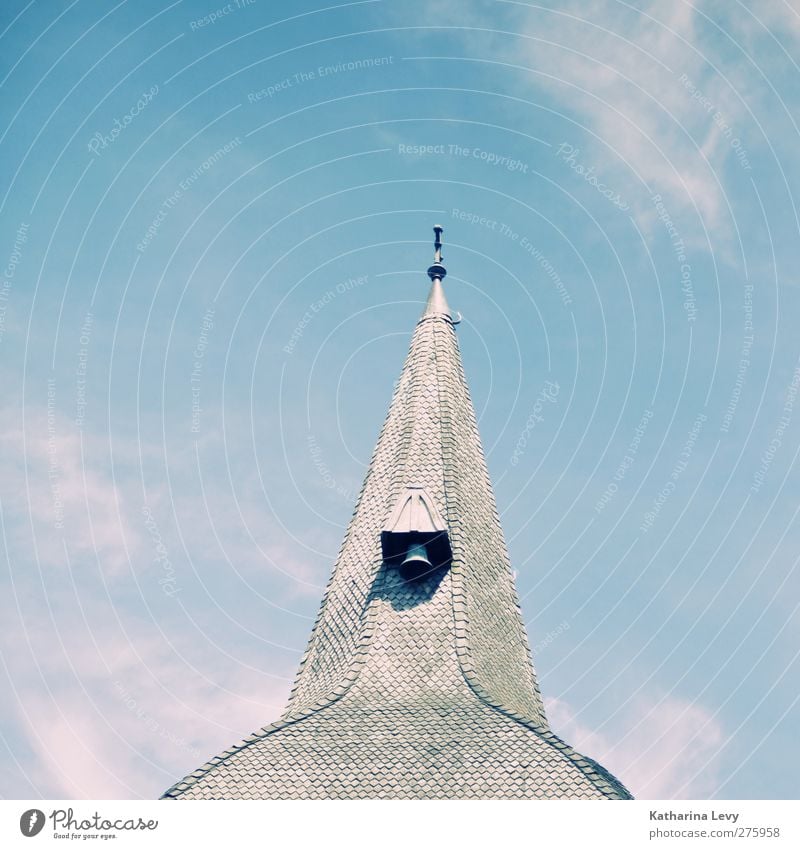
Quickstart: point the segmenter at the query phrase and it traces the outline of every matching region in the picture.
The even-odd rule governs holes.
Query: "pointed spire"
[[[434,263],[428,271],[432,282],[428,301],[411,340],[410,349],[335,568],[327,594],[294,687],[286,717],[294,717],[330,699],[357,679],[350,696],[363,697],[372,708],[402,696],[410,699],[430,695],[431,686],[467,688],[484,703],[547,728],[547,720],[532,666],[510,565],[462,364],[453,319],[444,296],[441,227],[435,226]],[[448,558],[440,558],[431,550],[431,562],[448,561],[448,568],[431,576],[432,585],[406,583],[391,556],[408,553],[383,534],[405,492],[419,487],[442,519],[449,544]],[[392,646],[387,656],[376,646]]]
[[[283,718],[220,754],[167,791],[165,797],[235,799],[350,798],[631,798],[627,790],[595,762],[577,753],[550,731],[533,668],[509,559],[464,372],[454,325],[442,291],[441,227],[437,226],[431,292],[425,312],[416,326],[407,357]],[[446,557],[435,547],[447,541]]]

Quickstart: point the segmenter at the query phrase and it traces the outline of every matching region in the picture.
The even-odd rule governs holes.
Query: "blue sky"
[[[796,1],[674,3],[371,0],[327,6],[304,2],[8,2],[1,10],[0,287],[2,650],[0,795],[11,798],[155,797],[180,776],[281,713],[427,290],[433,223],[444,225],[448,300],[463,316],[458,333],[541,684],[555,731],[614,771],[640,797],[790,798],[796,795],[798,688],[797,454],[800,449],[800,217],[797,210],[800,11]]]

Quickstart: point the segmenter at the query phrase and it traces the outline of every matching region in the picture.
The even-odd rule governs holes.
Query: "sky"
[[[132,2],[5,0],[0,9],[0,451],[0,796],[7,798],[153,798],[213,755],[281,715],[427,291],[433,224],[443,225],[447,298],[462,317],[457,334],[552,728],[644,798],[795,798],[800,713],[798,459],[800,448],[800,143],[800,6],[796,0],[674,2],[454,0]]]

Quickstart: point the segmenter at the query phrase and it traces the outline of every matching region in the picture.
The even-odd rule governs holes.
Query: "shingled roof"
[[[597,763],[579,754],[550,731],[534,672],[505,544],[460,357],[453,319],[444,292],[439,229],[429,298],[419,322],[284,715],[216,757],[166,791],[164,798],[249,799],[414,798],[632,798],[624,786]],[[450,558],[412,581],[383,553],[380,535],[393,515],[399,522],[410,490],[433,502],[424,511],[432,531],[443,521]]]

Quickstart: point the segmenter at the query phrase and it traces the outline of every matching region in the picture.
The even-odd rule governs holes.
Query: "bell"
[[[432,571],[433,567],[428,557],[426,546],[422,544],[410,543],[407,554],[400,567],[401,573],[406,580],[417,580],[428,574]]]

